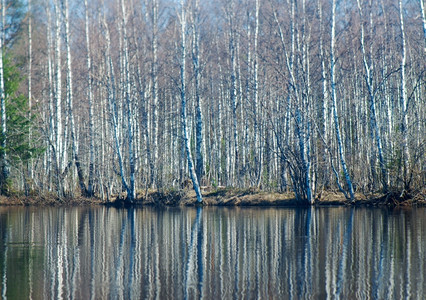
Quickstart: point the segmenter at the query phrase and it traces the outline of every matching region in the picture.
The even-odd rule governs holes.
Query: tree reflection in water
[[[425,208],[396,210],[353,208],[262,209],[244,208],[179,208],[155,209],[151,208],[119,210],[110,208],[13,208],[0,207],[0,294],[2,299],[49,299],[53,298],[96,299],[161,299],[204,298],[208,299],[229,298],[300,299],[324,298],[395,299],[406,298],[421,299],[425,292],[425,263],[426,237]]]

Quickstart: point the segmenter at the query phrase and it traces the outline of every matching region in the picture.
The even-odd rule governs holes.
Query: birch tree
[[[384,159],[382,140],[377,119],[376,108],[376,96],[377,90],[374,86],[373,81],[373,66],[371,57],[372,53],[367,53],[366,49],[365,40],[365,33],[363,16],[363,9],[360,0],[357,0],[360,18],[360,23],[361,39],[360,39],[363,62],[365,74],[365,82],[367,87],[369,103],[370,113],[370,124],[372,133],[371,135],[373,142],[376,142],[376,145],[379,158],[379,161],[382,178],[383,191],[387,194],[388,188],[388,182],[387,184],[388,177]],[[372,10],[372,4],[370,0],[369,7],[370,5],[370,13],[369,22],[371,30],[373,25]],[[372,168],[374,165],[372,162]],[[370,39],[373,37],[371,35]]]
[[[255,22],[254,39],[253,62],[253,102],[254,106],[253,110],[254,116],[254,151],[255,158],[254,160],[256,173],[256,185],[260,187],[263,166],[263,162],[261,156],[261,149],[260,145],[258,113],[259,109],[259,93],[258,70],[258,47],[259,25],[259,16],[260,4],[259,0],[256,0],[255,9]]]
[[[336,60],[335,55],[336,33],[336,0],[332,0],[332,10],[331,15],[332,19],[331,24],[331,39],[330,62],[331,98],[332,100],[332,109],[335,127],[335,131],[338,147],[339,156],[343,171],[349,193],[349,197],[343,189],[340,190],[346,195],[344,196],[352,202],[356,201],[355,200],[354,190],[352,183],[347,167],[346,162],[340,130],[339,117],[337,110],[337,103],[336,80],[335,70]],[[338,181],[338,174],[335,175]]]
[[[422,19],[423,26],[423,30],[425,45],[425,52],[426,50],[426,22],[425,11],[424,0],[419,0],[420,7]]]
[[[402,138],[401,145],[402,151],[403,171],[403,175],[404,189],[401,194],[403,194],[409,190],[410,181],[409,177],[410,159],[410,153],[408,145],[408,104],[407,106],[408,99],[407,95],[406,68],[406,39],[404,25],[404,16],[402,0],[399,0],[399,14],[400,20],[401,42],[401,88],[400,92],[402,116],[401,119],[401,134]]]
[[[196,195],[198,203],[202,203],[202,197],[200,188],[198,180],[195,171],[191,151],[189,137],[188,132],[186,104],[186,29],[186,14],[185,10],[184,0],[180,0],[181,10],[180,20],[181,24],[181,46],[180,44],[181,52],[180,77],[181,77],[181,118],[183,135],[183,139],[186,153],[187,161],[188,166],[190,175]]]
[[[374,1],[302,0],[187,1],[133,0],[95,1],[57,0],[45,1],[41,11],[34,0],[20,1],[3,0],[2,16],[7,5],[5,33],[1,36],[2,52],[6,50],[11,60],[26,77],[17,91],[28,96],[33,112],[21,111],[27,119],[38,118],[38,128],[31,127],[32,143],[38,136],[47,150],[42,160],[34,159],[32,168],[24,164],[16,165],[12,151],[14,126],[10,123],[5,125],[5,151],[0,152],[0,163],[4,153],[11,165],[9,179],[19,189],[26,189],[23,182],[33,168],[32,186],[41,192],[56,190],[59,198],[72,194],[79,184],[92,196],[98,192],[106,198],[125,191],[130,200],[138,189],[178,187],[187,175],[206,185],[249,187],[287,191],[290,186],[301,201],[312,203],[321,185],[326,189],[340,188],[349,200],[353,199],[355,190],[369,193],[381,186],[383,192],[403,189],[402,197],[410,196],[424,180],[424,67],[424,0],[399,1],[393,10],[389,0]],[[6,119],[16,101],[4,94]],[[33,10],[27,22],[15,16],[26,12]],[[71,16],[69,11],[80,4],[82,13]]]
[[[67,75],[67,99],[69,120],[70,126],[70,130],[72,149],[72,158],[74,161],[77,171],[78,179],[82,195],[86,195],[88,194],[80,161],[77,146],[77,140],[75,126],[73,100],[73,86],[72,65],[72,61],[70,45],[69,13],[68,0],[63,0],[62,4],[64,8],[65,21],[65,39],[66,53]]]
[[[196,173],[198,181],[200,184],[203,175],[204,169],[203,146],[204,142],[203,133],[203,122],[202,105],[200,87],[201,74],[200,65],[200,46],[199,42],[200,36],[199,30],[200,23],[199,0],[193,0],[192,7],[192,35],[193,39],[192,44],[192,57],[194,76],[194,86],[195,101],[196,119],[196,161]]]
[[[236,45],[237,41],[235,24],[236,20],[235,12],[236,10],[234,1],[231,1],[227,4],[226,9],[227,19],[229,31],[229,43],[228,45],[229,49],[230,71],[230,92],[229,90],[232,115],[232,127],[233,141],[231,149],[232,149],[229,159],[232,160],[229,172],[229,176],[231,183],[235,183],[236,178],[238,171],[239,150],[238,133],[237,122],[238,124],[237,115],[237,103],[236,70]]]
[[[95,161],[94,138],[94,124],[93,115],[94,111],[93,106],[93,99],[92,76],[92,66],[90,46],[89,18],[89,12],[88,4],[87,0],[84,0],[85,14],[85,36],[87,53],[86,55],[87,77],[87,97],[89,109],[89,173],[87,191],[87,196],[91,198],[94,194],[93,181],[94,183],[94,165]]]
[[[0,40],[0,99],[1,121],[1,147],[0,151],[1,157],[0,156],[1,162],[1,190],[2,194],[8,193],[8,179],[10,170],[9,169],[9,164],[6,151],[7,144],[7,140],[6,136],[7,134],[6,121],[6,103],[4,87],[4,78],[3,57],[4,53],[5,31],[5,25],[6,11],[5,0],[1,0],[1,17]]]
[[[121,10],[122,16],[120,29],[123,30],[122,37],[123,35],[124,68],[125,66],[125,95],[127,107],[127,124],[128,144],[130,176],[130,185],[127,190],[128,194],[126,200],[133,202],[135,198],[135,162],[133,144],[133,128],[132,113],[131,92],[129,52],[128,47],[127,24],[127,19],[126,8],[123,0],[121,0]]]
[[[33,56],[32,43],[32,9],[31,0],[28,0],[28,92],[29,112],[28,119],[31,120],[32,118],[31,112],[32,108],[32,64],[33,64],[32,60]],[[32,160],[30,160],[28,168],[28,176],[31,181],[33,180],[33,167]],[[31,144],[31,130],[30,128],[29,137],[29,141]],[[29,188],[26,188],[26,194],[28,189]]]
[[[156,183],[157,185],[158,177],[159,149],[159,134],[158,130],[159,126],[159,115],[158,108],[159,104],[158,89],[159,89],[158,82],[158,20],[158,11],[159,5],[158,0],[153,0],[152,3],[152,119],[153,141],[152,146],[154,154],[153,162],[151,168],[151,180],[155,187]]]
[[[55,156],[55,173],[58,197],[62,197],[63,193],[62,172],[64,168],[65,156],[66,151],[64,143],[65,139],[64,137],[62,111],[62,72],[61,49],[61,36],[62,14],[58,0],[54,0],[55,16],[55,58],[56,62],[55,79],[55,89],[54,93],[55,97],[55,142],[53,152]]]

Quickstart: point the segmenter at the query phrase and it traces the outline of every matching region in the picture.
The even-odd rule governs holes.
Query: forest
[[[151,191],[179,190],[189,182],[202,202],[201,187],[224,187],[293,193],[298,202],[313,204],[323,191],[336,191],[352,203],[361,194],[371,193],[394,194],[404,199],[424,192],[426,184],[426,26],[424,0],[52,0],[1,0],[0,55],[1,132],[0,137],[0,188],[3,195],[50,195],[59,200],[79,196],[109,200],[121,193],[129,203]]]

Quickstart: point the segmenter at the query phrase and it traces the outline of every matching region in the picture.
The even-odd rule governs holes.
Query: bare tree
[[[94,127],[93,112],[94,114],[93,101],[92,72],[92,66],[90,46],[89,18],[89,10],[87,0],[84,0],[85,14],[85,28],[86,46],[87,52],[86,56],[87,74],[87,95],[89,110],[89,169],[89,173],[87,191],[87,196],[91,198],[94,194],[93,181],[94,183],[94,167],[95,159],[94,138],[95,140],[94,131]]]
[[[9,164],[6,151],[7,142],[6,133],[7,135],[6,118],[6,103],[5,94],[3,57],[4,53],[5,35],[5,21],[6,11],[5,0],[1,0],[1,9],[2,13],[1,17],[0,40],[0,99],[1,121],[1,128],[2,126],[1,135],[1,148],[0,152],[1,156],[1,174],[2,178],[1,183],[1,193],[8,193],[7,181],[10,173]]]
[[[181,28],[181,63],[180,67],[181,85],[181,117],[182,123],[183,137],[185,149],[189,171],[190,175],[197,198],[197,202],[202,203],[202,197],[198,180],[195,171],[191,151],[188,130],[187,120],[186,101],[186,48],[186,10],[184,0],[181,0],[181,12],[180,16]]]
[[[360,18],[361,44],[361,48],[363,60],[364,69],[365,73],[365,81],[367,87],[370,111],[370,124],[372,133],[371,136],[374,143],[375,139],[378,154],[382,178],[383,191],[387,194],[388,188],[388,182],[387,184],[388,177],[384,159],[383,151],[382,140],[377,119],[376,106],[376,94],[378,90],[374,87],[373,78],[373,66],[371,57],[372,53],[367,53],[366,49],[365,40],[365,33],[363,15],[363,9],[361,4],[359,0],[357,0]],[[371,10],[372,10],[371,6],[372,4],[370,0],[370,11],[369,22],[371,30],[373,26],[373,19]],[[371,166],[374,167],[373,161]]]
[[[408,99],[407,95],[406,68],[406,39],[405,35],[404,22],[403,7],[402,0],[399,0],[399,13],[400,21],[401,41],[402,45],[401,50],[401,111],[402,109],[401,128],[402,142],[401,142],[403,166],[403,173],[404,189],[402,194],[408,190],[409,190],[410,181],[409,177],[410,161],[410,153],[408,145],[408,105],[407,107]]]
[[[336,61],[335,55],[336,33],[335,35],[336,27],[336,0],[332,0],[332,11],[331,15],[332,19],[331,24],[331,42],[330,61],[331,93],[332,105],[332,109],[335,127],[335,132],[338,145],[338,149],[340,160],[345,178],[348,188],[349,196],[344,192],[346,198],[353,202],[355,201],[354,191],[351,179],[346,165],[346,161],[343,147],[341,134],[340,131],[339,116],[337,112],[337,101],[335,69]],[[339,174],[336,174],[337,179]],[[342,193],[345,190],[341,189]]]

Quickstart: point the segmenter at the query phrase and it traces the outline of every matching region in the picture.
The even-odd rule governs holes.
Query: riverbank
[[[221,188],[223,189],[207,190],[203,190],[203,205],[208,206],[305,206],[297,201],[294,193],[283,193],[263,191],[252,189]],[[318,194],[314,204],[316,206],[344,206],[348,205],[363,206],[426,206],[426,188],[422,192],[418,192],[413,195],[408,195],[400,198],[400,194],[395,192],[386,194],[380,193],[375,193],[365,194],[357,193],[355,202],[351,203],[346,199],[342,193],[333,191],[324,191]],[[179,191],[159,193],[152,193],[146,198],[141,198],[134,204],[139,205],[162,205],[167,206],[186,205],[197,205],[196,196],[193,190]],[[118,203],[123,202],[119,198]]]
[[[202,191],[203,197],[203,205],[208,206],[270,206],[274,207],[285,206],[304,206],[296,200],[294,193],[283,193],[262,191],[253,189],[220,188],[218,189],[205,189]],[[351,205],[360,206],[426,206],[426,188],[411,195],[407,195],[403,198],[396,192],[387,194],[375,193],[365,194],[357,193],[355,203],[351,203],[346,200],[342,193],[333,191],[323,191],[317,195],[314,206],[347,206]],[[128,206],[123,197],[118,196],[114,196],[112,201],[105,202],[98,198],[90,198],[78,197],[59,199],[53,195],[44,195],[20,196],[16,195],[10,197],[0,196],[0,205],[29,206],[82,206],[99,205],[118,206],[116,207]],[[138,194],[136,199],[132,206],[190,206],[197,205],[195,192],[189,188],[184,190],[154,191],[150,191]]]

